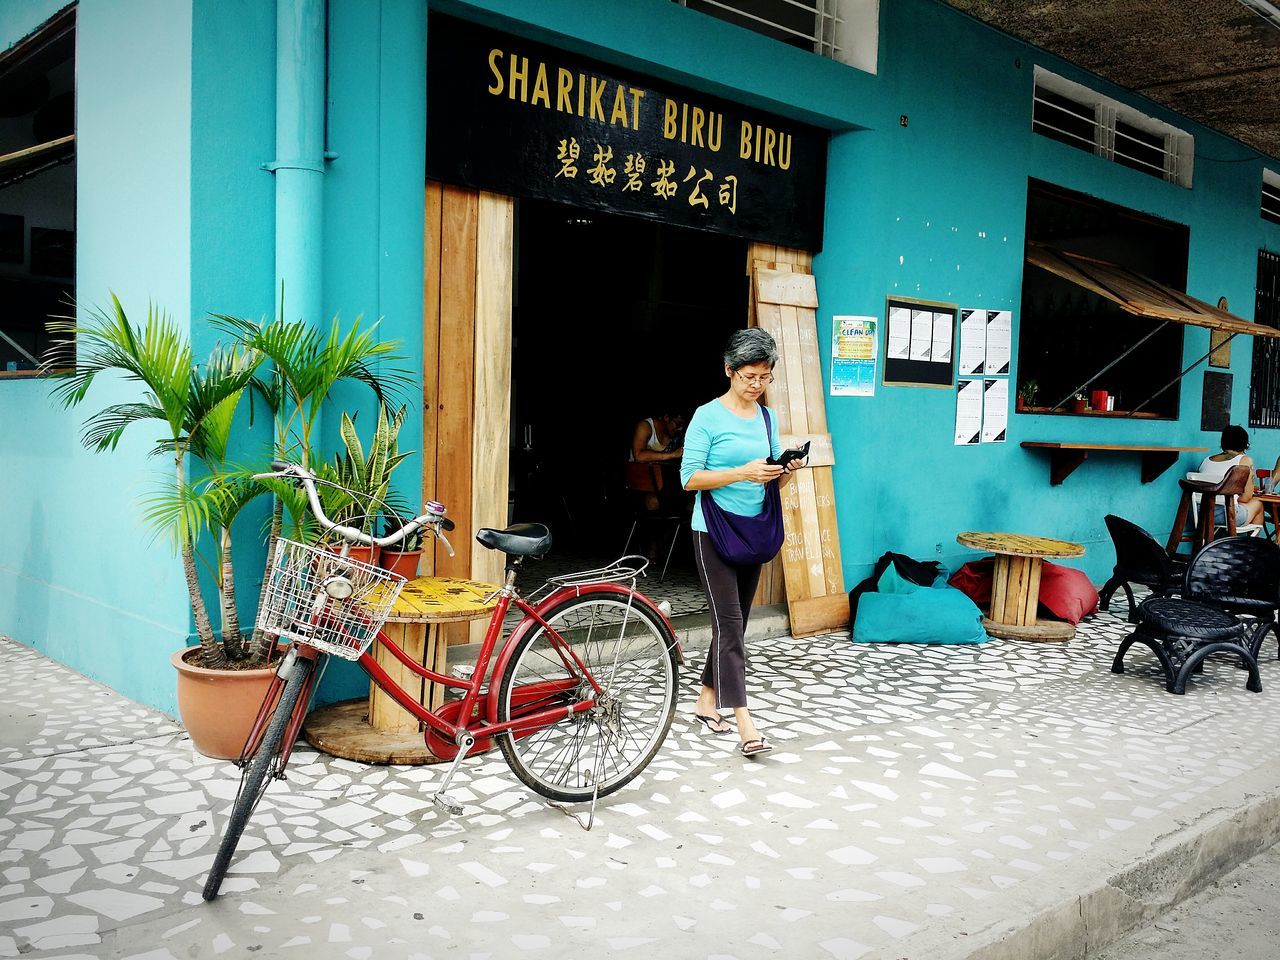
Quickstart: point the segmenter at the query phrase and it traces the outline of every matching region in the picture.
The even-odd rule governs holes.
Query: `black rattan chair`
[[[1247,690],[1262,692],[1255,651],[1268,630],[1275,630],[1275,611],[1280,605],[1280,545],[1250,537],[1232,537],[1210,542],[1192,557],[1184,578],[1182,599],[1165,596],[1149,598],[1138,607],[1138,620],[1133,632],[1122,642],[1111,667],[1114,673],[1124,673],[1124,656],[1135,643],[1142,643],[1153,651],[1164,668],[1167,691],[1183,695],[1187,681],[1208,656],[1221,652],[1236,656],[1249,672]],[[1253,569],[1255,564],[1262,569],[1256,574]]]
[[[1218,653],[1226,653],[1240,658],[1249,671],[1248,691],[1261,692],[1262,687],[1256,661],[1247,647],[1244,624],[1229,614],[1203,604],[1171,597],[1152,597],[1139,606],[1139,620],[1134,631],[1122,642],[1112,665],[1112,673],[1124,673],[1124,656],[1135,643],[1141,643],[1151,649],[1163,666],[1168,692],[1180,695],[1185,693],[1186,682],[1208,656]]]
[[[1185,560],[1170,558],[1165,549],[1152,535],[1136,524],[1115,515],[1107,515],[1104,519],[1115,549],[1116,561],[1112,575],[1100,592],[1099,600],[1102,610],[1109,610],[1110,602],[1116,589],[1122,589],[1128,601],[1130,622],[1137,622],[1137,607],[1130,584],[1135,583],[1148,587],[1155,596],[1177,594],[1180,590],[1186,567]]]
[[[1238,536],[1214,541],[1198,552],[1187,571],[1183,589],[1183,598],[1204,604],[1245,619],[1246,644],[1256,660],[1266,636],[1270,632],[1277,637],[1277,655],[1280,659],[1280,626],[1277,622],[1277,614],[1280,609],[1280,546],[1268,539],[1246,536]]]

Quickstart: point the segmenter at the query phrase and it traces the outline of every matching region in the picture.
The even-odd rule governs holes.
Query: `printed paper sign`
[[[975,445],[980,442],[982,427],[983,381],[976,379],[960,379],[958,383],[955,440],[955,445]]]
[[[833,316],[831,385],[830,390],[832,396],[874,396],[875,384],[879,347],[877,318],[853,316]]]

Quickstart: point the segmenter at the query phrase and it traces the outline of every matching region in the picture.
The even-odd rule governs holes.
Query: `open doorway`
[[[646,594],[670,601],[675,614],[699,612],[704,605],[689,549],[687,515],[692,498],[679,489],[677,460],[662,471],[658,503],[628,483],[626,463],[637,423],[667,413],[689,417],[695,408],[724,390],[720,353],[730,332],[744,324],[748,310],[747,243],[743,240],[535,200],[520,200],[516,214],[510,487],[512,520],[546,522],[555,537],[551,557],[536,569],[540,577],[618,558],[639,518],[627,552],[653,555]]]

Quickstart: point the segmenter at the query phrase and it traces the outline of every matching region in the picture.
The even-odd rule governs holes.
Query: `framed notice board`
[[[887,385],[918,386],[950,389],[954,384],[955,367],[954,352],[958,308],[956,304],[901,297],[886,297],[886,309],[883,382]]]

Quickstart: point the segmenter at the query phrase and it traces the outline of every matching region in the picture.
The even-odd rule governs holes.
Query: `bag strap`
[[[766,405],[760,404],[760,409],[764,420],[769,449],[769,456],[772,456],[772,439],[771,418]]]

